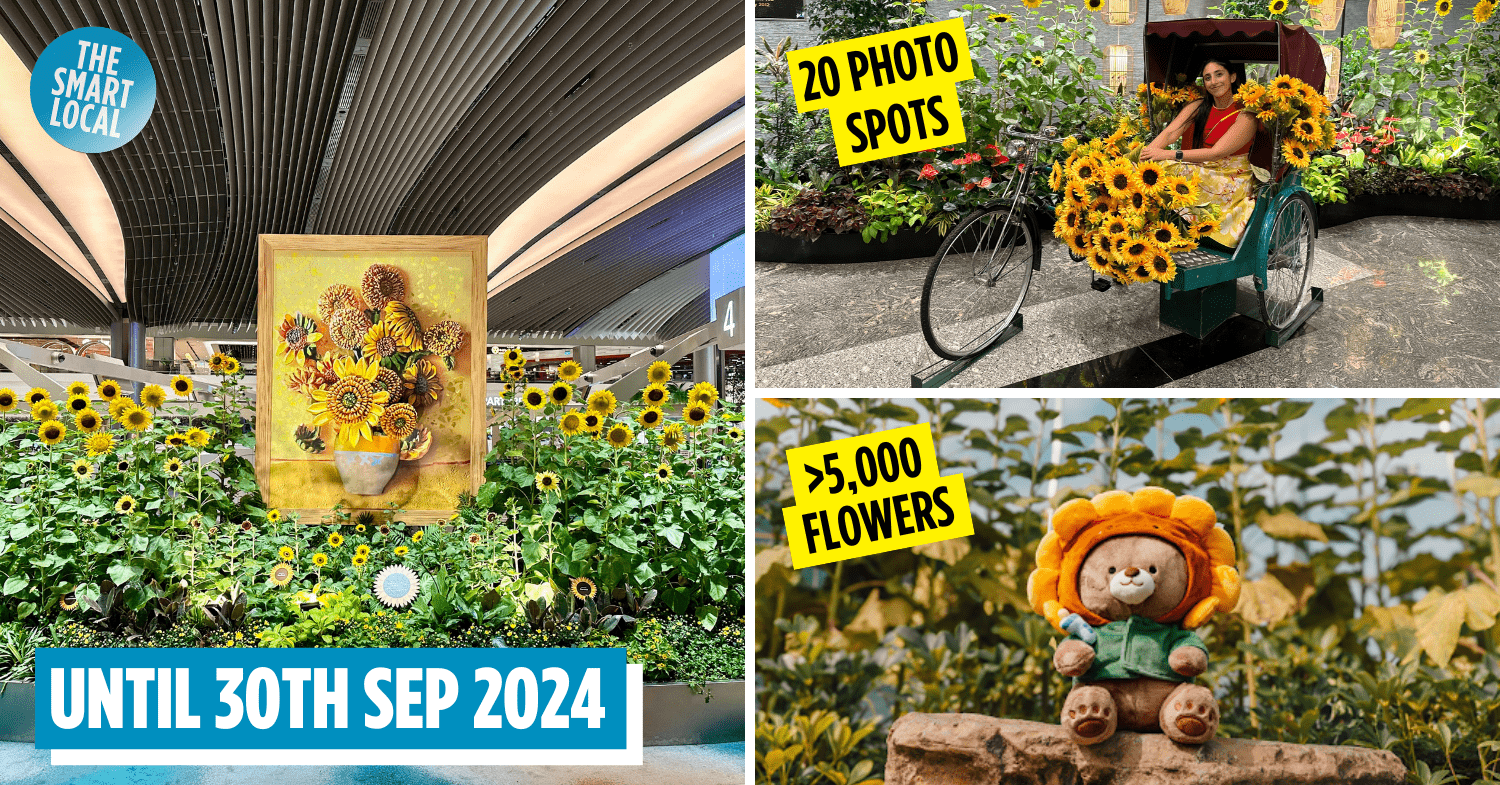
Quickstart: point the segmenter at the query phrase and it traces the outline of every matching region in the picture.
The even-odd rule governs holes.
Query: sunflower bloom
[[[344,538],[339,533],[335,532],[330,534],[327,540],[329,546],[333,548],[338,548],[343,544]]]
[[[396,354],[401,349],[393,331],[384,320],[373,324],[366,333],[363,340],[362,353],[364,357],[371,358],[377,361],[386,359]]]
[[[671,365],[667,362],[658,360],[652,363],[648,368],[647,373],[647,377],[650,383],[655,384],[664,384],[670,381],[672,376]]]
[[[693,403],[686,407],[683,412],[683,420],[690,425],[697,426],[701,425],[708,421],[710,414],[709,408],[701,403]]]
[[[585,577],[573,578],[571,584],[571,591],[574,596],[581,600],[589,600],[596,596],[597,590],[594,583],[589,579]]]
[[[571,386],[560,381],[553,384],[549,389],[547,395],[548,399],[554,404],[561,405],[566,404],[572,397],[573,390]]]
[[[170,384],[174,394],[180,397],[183,397],[191,394],[194,386],[193,382],[189,377],[182,375],[178,375],[173,377]]]
[[[121,412],[120,423],[128,430],[136,432],[144,431],[151,425],[152,415],[146,410],[133,406]]]
[[[317,567],[327,566],[328,560],[327,554],[319,553],[315,553],[312,557],[312,563]]]
[[[718,391],[711,383],[705,382],[701,382],[693,386],[689,393],[689,402],[703,403],[705,406],[712,407],[717,400],[719,395]]]
[[[208,445],[211,436],[201,428],[193,427],[188,430],[185,435],[188,442],[192,446],[200,449]]]
[[[69,398],[67,404],[67,408],[71,413],[76,414],[86,409],[90,408],[90,399],[85,395],[76,395]]]
[[[395,547],[393,550],[394,555],[398,557],[403,557],[408,553],[409,549],[407,546],[404,545]]]
[[[664,384],[658,383],[654,383],[645,388],[642,395],[645,403],[650,406],[660,407],[666,403],[670,396],[670,392]]]
[[[386,407],[379,421],[381,429],[388,435],[403,439],[412,434],[417,428],[418,417],[414,407],[406,403],[397,403]]]
[[[121,388],[119,382],[107,379],[99,384],[97,390],[101,399],[110,402],[121,395]]]
[[[528,387],[523,396],[523,401],[528,408],[534,410],[539,410],[548,402],[548,395],[538,388]]]
[[[1310,154],[1305,146],[1294,140],[1286,140],[1282,146],[1282,152],[1287,162],[1299,169],[1306,169],[1312,160]]]
[[[656,476],[658,481],[664,483],[670,480],[673,475],[672,467],[666,463],[662,463],[657,467]]]
[[[583,413],[583,430],[587,432],[595,434],[599,433],[603,425],[604,418],[596,412],[590,412]]]
[[[628,446],[632,440],[634,435],[631,429],[626,425],[622,423],[617,423],[609,429],[606,439],[612,447],[621,448]]]
[[[123,515],[127,515],[135,511],[137,504],[133,497],[129,495],[124,495],[118,499],[114,507],[116,512]]]
[[[662,423],[664,416],[661,409],[654,407],[647,407],[641,411],[637,418],[637,422],[646,430],[654,428]]]
[[[428,360],[424,358],[408,364],[403,375],[408,401],[415,406],[421,406],[437,401],[443,389],[437,367]]]
[[[107,433],[95,433],[90,436],[86,442],[86,448],[90,457],[96,457],[111,450],[113,447],[114,441],[112,435]]]
[[[504,361],[507,366],[523,365],[525,362],[525,355],[519,347],[512,347],[505,352],[504,357]]]
[[[83,459],[78,459],[73,462],[71,466],[73,474],[80,479],[86,479],[92,475],[94,471],[92,464]]]
[[[167,475],[174,477],[180,475],[183,467],[183,462],[177,458],[171,458],[164,464],[164,470]]]
[[[616,406],[616,400],[614,394],[608,390],[599,390],[589,394],[587,406],[589,411],[604,416],[609,416],[614,410]]]
[[[535,478],[535,485],[538,490],[546,493],[559,491],[560,487],[560,482],[558,476],[553,472],[548,471],[537,474]]]
[[[1167,282],[1175,278],[1176,272],[1175,263],[1167,253],[1156,252],[1146,265],[1150,271],[1152,279],[1161,282]]]
[[[32,419],[38,422],[44,422],[56,419],[59,413],[59,410],[56,404],[49,400],[44,400],[33,405],[31,411],[31,415]]]
[[[313,425],[318,426],[331,422],[336,426],[338,442],[352,446],[363,440],[369,440],[372,435],[372,427],[378,425],[389,397],[388,393],[375,391],[372,384],[378,370],[372,358],[357,361],[341,356],[336,362],[338,381],[327,390],[313,390],[313,402],[307,411],[314,416]]]
[[[158,385],[151,384],[144,387],[141,392],[140,397],[141,405],[146,408],[153,409],[157,409],[166,403],[166,391]]]
[[[659,438],[659,442],[662,447],[668,450],[677,450],[685,441],[682,425],[674,423],[665,427],[662,432]]]
[[[17,407],[17,396],[15,392],[8,388],[0,388],[0,413],[8,412]]]
[[[282,563],[278,563],[272,567],[269,577],[270,582],[279,587],[285,586],[291,581],[294,572],[293,568],[290,564]]]
[[[295,556],[294,550],[288,546],[281,546],[278,551],[278,556],[282,561],[287,562],[294,560]]]
[[[287,363],[298,364],[317,357],[316,345],[323,337],[313,320],[299,312],[295,314],[285,314],[282,322],[278,328],[279,342],[278,347],[279,353]]]
[[[558,379],[565,382],[571,382],[577,380],[582,374],[582,369],[580,364],[572,360],[565,360],[559,367],[557,374]]]
[[[566,435],[570,436],[575,435],[583,430],[583,416],[577,412],[567,412],[559,420],[559,429]]]

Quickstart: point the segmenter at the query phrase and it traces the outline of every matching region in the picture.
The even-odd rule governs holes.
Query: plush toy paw
[[[1186,744],[1202,744],[1214,736],[1218,728],[1219,718],[1217,703],[1210,690],[1200,685],[1182,684],[1170,694],[1160,710],[1160,727],[1169,738],[1176,742]]]
[[[1079,640],[1069,638],[1058,645],[1054,658],[1054,665],[1057,671],[1065,676],[1076,677],[1084,675],[1090,669],[1095,657],[1095,651],[1093,647]]]
[[[1117,728],[1118,712],[1113,698],[1107,690],[1100,686],[1090,685],[1077,687],[1070,692],[1063,707],[1061,722],[1075,742],[1085,745],[1095,744],[1111,738]]]

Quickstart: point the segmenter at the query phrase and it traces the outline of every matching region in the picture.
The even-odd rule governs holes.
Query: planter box
[[[1318,224],[1321,229],[1373,216],[1401,215],[1476,220],[1500,220],[1500,199],[1481,200],[1477,199],[1457,200],[1451,198],[1423,196],[1408,194],[1365,195],[1345,204],[1326,204],[1318,206]]]
[[[0,682],[0,713],[0,741],[35,742],[35,682]]]
[[[768,232],[755,232],[755,260],[762,262],[812,264],[823,263],[852,263],[886,261],[930,257],[935,253],[944,238],[935,231],[906,231],[895,232],[885,243],[874,240],[866,244],[859,233],[823,234],[816,242],[791,238]]]
[[[658,746],[742,742],[746,741],[745,712],[745,680],[723,682],[710,682],[703,691],[712,695],[712,699],[705,704],[705,694],[696,694],[687,683],[643,684],[643,746]]]

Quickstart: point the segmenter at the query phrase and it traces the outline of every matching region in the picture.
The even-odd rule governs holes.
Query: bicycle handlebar
[[[1019,126],[1012,126],[1003,133],[1007,137],[1025,139],[1038,142],[1049,143],[1056,143],[1061,141],[1060,138],[1044,134],[1034,134],[1022,131]],[[1056,130],[1050,127],[1042,129],[1045,132],[1049,130]]]

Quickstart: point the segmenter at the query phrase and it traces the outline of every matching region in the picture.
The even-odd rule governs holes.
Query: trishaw
[[[1264,322],[1266,344],[1280,347],[1322,303],[1322,290],[1308,287],[1317,227],[1314,203],[1301,184],[1299,171],[1282,160],[1281,139],[1261,126],[1250,153],[1251,163],[1270,174],[1270,181],[1258,184],[1255,208],[1237,248],[1229,250],[1207,241],[1191,252],[1176,254],[1177,275],[1159,286],[1160,322],[1201,339],[1239,311]],[[1028,182],[1036,168],[1038,144],[1058,141],[1046,130],[1040,135],[1012,131],[1007,149],[1021,165],[999,199],[965,217],[947,236],[934,258],[923,288],[921,319],[925,341],[940,358],[967,364],[1021,331],[1021,309],[1033,270],[1040,270],[1040,233],[1051,208],[1029,196]],[[1318,89],[1324,85],[1325,68],[1318,42],[1305,28],[1267,20],[1192,19],[1146,23],[1144,37],[1145,81],[1164,85],[1175,74],[1196,74],[1207,56],[1249,64],[1277,64],[1279,74],[1291,75]],[[913,382],[922,386],[951,377],[959,368],[915,374]],[[1236,281],[1249,276],[1255,292],[1240,296]],[[1108,289],[1107,279],[1096,279],[1094,289]]]

